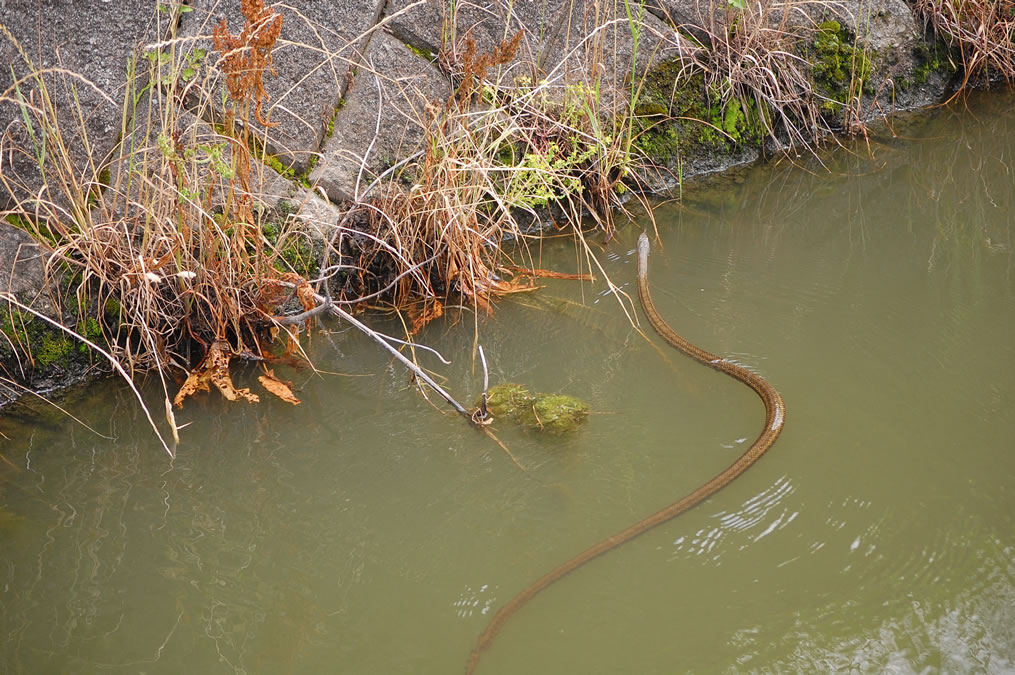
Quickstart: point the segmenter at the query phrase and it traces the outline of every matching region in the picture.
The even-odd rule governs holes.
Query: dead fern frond
[[[238,104],[243,105],[252,100],[255,104],[255,115],[258,122],[267,127],[276,126],[262,115],[263,102],[271,99],[264,88],[263,77],[266,71],[274,73],[272,59],[272,50],[281,33],[283,17],[271,8],[265,7],[263,0],[241,0],[241,11],[246,20],[245,24],[239,35],[232,35],[224,18],[213,30],[213,42],[216,49],[221,52],[220,66],[226,76],[226,86],[232,100]]]

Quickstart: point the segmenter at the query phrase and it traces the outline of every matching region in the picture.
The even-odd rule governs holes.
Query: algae
[[[487,409],[494,418],[502,417],[513,418],[523,411],[531,406],[533,398],[527,388],[523,385],[511,383],[505,383],[491,388],[488,392]]]
[[[561,394],[532,394],[524,385],[513,383],[505,383],[491,388],[488,393],[487,409],[494,418],[507,419],[525,428],[553,433],[568,433],[576,430],[589,415],[589,406],[573,396]]]
[[[523,426],[553,433],[565,433],[575,431],[588,416],[589,408],[585,403],[574,397],[561,394],[541,394],[536,396],[532,404],[518,420]]]

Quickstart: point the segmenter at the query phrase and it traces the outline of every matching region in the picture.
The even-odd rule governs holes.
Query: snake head
[[[647,262],[650,249],[650,242],[646,232],[642,232],[639,238],[638,243],[639,267],[642,268],[647,268]]]

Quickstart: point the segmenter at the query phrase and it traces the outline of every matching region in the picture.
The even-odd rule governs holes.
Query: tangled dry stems
[[[244,0],[247,24],[237,36],[219,26],[215,36],[225,50],[220,62],[233,96],[225,124],[219,129],[201,121],[202,108],[189,111],[182,105],[185,89],[205,106],[213,105],[208,73],[172,40],[133,60],[124,102],[121,143],[101,169],[93,163],[80,172],[64,140],[73,137],[52,99],[48,78],[23,54],[30,71],[14,88],[33,88],[33,101],[21,105],[28,132],[47,145],[35,158],[46,185],[37,196],[10,177],[0,177],[4,187],[11,195],[26,195],[10,210],[40,240],[52,245],[51,268],[71,269],[79,310],[105,316],[104,337],[128,371],[189,369],[214,341],[228,338],[235,351],[261,352],[260,337],[275,307],[293,293],[279,287],[294,276],[283,262],[279,245],[301,235],[287,227],[272,243],[261,230],[265,215],[257,210],[257,196],[268,180],[262,164],[253,158],[246,128],[265,97],[259,73],[251,75],[250,68],[269,69],[271,41],[276,36],[280,20],[260,2]],[[88,147],[86,127],[80,122],[72,133]]]
[[[106,325],[108,341],[128,370],[190,368],[212,345],[227,340],[232,351],[262,353],[263,330],[303,280],[282,261],[281,248],[305,235],[285,224],[275,240],[266,239],[257,201],[268,179],[248,130],[254,120],[266,127],[264,76],[271,72],[271,53],[282,19],[259,0],[242,0],[245,24],[235,35],[222,23],[213,36],[231,103],[224,118],[209,110],[216,105],[210,69],[194,78],[193,51],[169,39],[132,74],[123,110],[123,140],[107,174],[93,162],[81,172],[65,142],[76,134],[88,145],[79,113],[73,134],[58,114],[47,89],[48,73],[35,68],[16,84],[35,90],[28,99],[9,91],[21,106],[46,186],[42,193],[22,196],[13,211],[55,247],[54,260],[78,271],[77,295],[80,306],[117,307],[115,319]],[[418,121],[425,132],[424,149],[380,177],[394,180],[350,206],[334,237],[323,277],[338,279],[336,302],[360,303],[382,296],[394,305],[414,306],[413,331],[439,315],[452,294],[486,310],[496,296],[527,289],[526,283],[504,280],[504,240],[526,241],[524,222],[556,213],[573,223],[588,215],[609,235],[614,211],[635,186],[636,167],[646,160],[633,142],[642,127],[633,112],[640,85],[632,63],[628,102],[608,98],[600,63],[584,63],[582,79],[562,69],[540,78],[509,67],[523,36],[517,32],[483,55],[467,33],[447,42],[438,59],[457,86],[448,100],[428,106]],[[706,88],[723,103],[752,100],[767,136],[778,144],[805,145],[828,129],[808,66],[793,47],[811,33],[773,18],[771,2],[710,14],[704,44],[680,43],[683,74],[702,73]],[[969,75],[992,68],[1013,77],[1011,3],[975,0],[958,5],[948,0],[918,0],[933,26],[959,42]],[[571,55],[603,55],[606,31],[600,25]],[[26,187],[0,175],[0,182],[11,195],[26,195]],[[201,119],[225,119],[217,128]],[[183,99],[200,102],[186,111]],[[45,157],[37,152],[45,138]]]
[[[258,200],[269,179],[249,130],[253,121],[270,126],[261,109],[267,98],[262,77],[271,69],[271,51],[281,20],[258,0],[243,0],[244,25],[236,35],[221,23],[213,36],[219,53],[215,68],[206,68],[192,46],[172,37],[133,61],[122,108],[121,140],[114,156],[80,169],[64,141],[75,136],[88,148],[87,131],[79,112],[72,132],[49,94],[48,76],[21,53],[30,71],[14,88],[33,89],[30,100],[18,99],[32,141],[25,158],[36,163],[46,185],[37,195],[11,176],[0,176],[0,184],[19,200],[9,212],[52,248],[51,270],[70,268],[80,312],[106,314],[102,332],[118,367],[131,375],[154,368],[162,379],[171,370],[202,372],[199,361],[240,355],[265,356],[266,328],[276,324],[292,332],[296,323],[278,319],[279,310],[306,282],[283,262],[282,243],[304,235],[287,221],[275,240],[267,240]],[[541,213],[554,201],[575,219],[586,209],[602,213],[603,228],[613,228],[607,207],[623,184],[631,133],[604,125],[609,116],[599,105],[598,84],[547,82],[520,84],[487,76],[512,58],[520,37],[515,35],[484,56],[465,40],[462,78],[453,96],[425,111],[426,149],[399,167],[398,182],[352,206],[336,233],[334,263],[321,272],[325,296],[300,297],[306,314],[314,302],[332,303],[326,280],[342,270],[347,283],[338,302],[357,303],[385,293],[393,304],[423,303],[414,320],[413,330],[440,314],[449,295],[463,296],[468,303],[488,310],[495,296],[529,287],[498,278],[504,258],[500,245],[506,237],[523,238],[519,215]],[[223,118],[215,90],[215,71],[223,73],[230,98]],[[215,381],[226,370],[219,365],[205,380]],[[350,257],[347,242],[358,243],[357,256]]]
[[[529,76],[508,76],[502,67],[512,61],[522,34],[515,33],[486,54],[479,54],[470,35],[440,57],[444,63],[455,53],[462,57],[449,73],[458,85],[445,102],[428,106],[417,123],[424,129],[423,151],[393,171],[394,183],[350,207],[351,218],[358,223],[354,231],[337,233],[336,252],[357,274],[345,277],[344,296],[367,296],[392,275],[399,279],[390,299],[396,306],[415,305],[413,330],[441,314],[442,303],[452,295],[461,295],[470,304],[489,311],[494,297],[529,289],[525,283],[502,280],[508,260],[501,245],[508,238],[522,243],[523,257],[528,233],[522,223],[559,215],[560,219],[574,224],[590,213],[608,234],[613,232],[612,208],[621,204],[631,168],[638,160],[628,117],[612,115],[599,95],[600,83],[586,80],[564,83],[563,78],[535,80]]]
[[[754,102],[759,113],[758,120],[772,141],[779,145],[786,143],[791,147],[808,145],[819,134],[829,131],[820,113],[820,97],[815,90],[808,63],[794,51],[794,46],[806,38],[807,32],[801,28],[789,29],[784,16],[778,21],[774,21],[775,6],[766,2],[750,2],[742,11],[729,7],[722,11],[710,13],[702,29],[708,37],[707,48],[692,50],[685,59],[689,67],[703,72],[708,90],[718,94],[724,109],[733,100]]]
[[[961,55],[964,73],[962,87],[979,77],[988,78],[993,75],[1003,77],[1009,84],[1015,81],[1015,4],[1009,0],[916,0],[916,9],[934,29],[937,33],[945,38],[950,46],[957,47]]]

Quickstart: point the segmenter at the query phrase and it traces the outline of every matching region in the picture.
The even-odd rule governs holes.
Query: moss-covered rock
[[[589,406],[575,397],[561,394],[531,394],[523,384],[505,383],[489,389],[487,409],[494,418],[508,419],[524,427],[554,433],[564,433],[574,431],[588,416]]]
[[[634,109],[634,147],[657,165],[673,167],[682,162],[704,156],[728,155],[746,148],[758,148],[767,136],[764,116],[769,117],[769,110],[759,110],[755,99],[742,100],[736,96],[724,96],[718,85],[708,86],[701,72],[690,75],[678,59],[658,64],[646,75]]]
[[[525,426],[553,433],[565,433],[575,431],[588,416],[589,408],[585,403],[574,397],[561,394],[541,394],[536,396],[531,405],[518,420]]]
[[[870,95],[874,93],[871,83],[872,65],[870,54],[858,45],[856,37],[836,20],[829,20],[819,24],[813,46],[812,66],[815,80],[819,90],[829,99],[823,106],[824,111],[833,115],[841,111],[843,105],[853,97],[863,94]]]
[[[491,388],[488,392],[487,410],[495,418],[508,418],[517,419],[518,415],[531,407],[534,398],[524,385],[512,383],[504,383]]]

